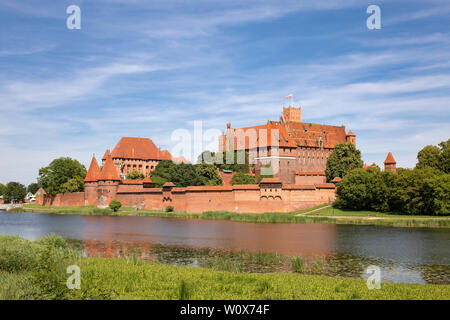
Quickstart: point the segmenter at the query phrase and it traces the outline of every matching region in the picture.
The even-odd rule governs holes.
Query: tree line
[[[363,170],[359,150],[348,145],[338,145],[327,163],[327,179],[337,175],[342,178],[337,187],[336,193],[338,197],[334,205],[340,208],[354,210],[370,210],[382,212],[397,212],[402,214],[419,215],[445,215],[450,213],[450,139],[442,142],[437,146],[427,146],[418,152],[416,166],[412,169],[398,168],[395,174],[389,171],[382,171],[377,167],[370,167]],[[350,161],[339,161],[338,157],[333,157],[338,154],[345,159],[353,159]]]

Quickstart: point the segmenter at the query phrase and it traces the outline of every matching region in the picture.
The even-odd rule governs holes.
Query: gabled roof
[[[97,182],[100,175],[101,172],[97,161],[95,157],[96,156],[93,156],[88,171],[84,180],[86,182]]]
[[[346,135],[347,137],[345,126],[336,126],[317,124],[307,123],[303,122],[299,123],[295,122],[288,122],[287,125],[290,136],[294,139],[298,146],[313,147],[320,147],[321,145],[325,148],[334,148],[337,144],[346,142]]]
[[[347,134],[347,136],[357,136],[351,131],[350,130]]]
[[[296,148],[297,146],[294,140],[291,139],[285,127],[281,122],[275,121],[270,121],[263,125],[240,128],[230,128],[230,132],[234,134],[234,150],[247,150],[257,148],[255,147],[262,148],[270,146],[274,146]],[[226,135],[221,135],[221,142],[224,150],[226,150]],[[278,142],[272,139],[278,137]]]
[[[396,162],[391,152],[389,152],[384,162],[384,164],[396,164]]]
[[[158,149],[151,139],[147,138],[131,137],[122,137],[111,153],[112,158],[134,159],[145,160],[171,160],[171,156],[169,152],[170,151]]]
[[[117,169],[113,162],[111,155],[109,155],[106,159],[106,160],[102,169],[98,180],[109,180],[120,181],[120,180]]]

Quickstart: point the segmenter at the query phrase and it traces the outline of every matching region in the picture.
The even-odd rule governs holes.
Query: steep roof
[[[86,182],[97,182],[100,175],[100,169],[97,161],[95,157],[96,156],[94,156],[91,161],[88,171],[84,180]]]
[[[336,126],[317,124],[308,123],[302,122],[288,122],[286,125],[289,133],[291,137],[299,146],[312,147],[320,147],[321,142],[323,147],[328,148],[334,148],[337,144],[346,142],[346,135],[347,137],[345,126]]]
[[[347,134],[347,136],[357,136],[351,131],[350,130]]]
[[[103,155],[102,160],[106,160],[106,159],[109,155],[110,154],[110,150],[108,148],[105,152],[104,157]]]
[[[145,160],[171,160],[171,156],[169,152],[170,151],[158,149],[152,140],[148,138],[130,137],[122,137],[111,153],[112,158],[134,159]],[[105,158],[106,160],[106,153]]]
[[[113,162],[111,155],[109,155],[106,159],[106,160],[102,169],[98,180],[111,180],[120,181],[120,180],[117,169]]]
[[[396,164],[396,162],[391,152],[389,152],[384,162],[384,164]]]
[[[291,139],[285,127],[281,122],[275,121],[270,121],[263,125],[240,128],[230,128],[231,132],[235,135],[234,140],[234,150],[246,150],[256,148],[262,148],[270,146],[288,147],[295,148],[297,147],[295,140]],[[226,134],[221,136],[222,141],[221,142],[224,150],[226,147]],[[272,140],[278,136],[278,141]]]

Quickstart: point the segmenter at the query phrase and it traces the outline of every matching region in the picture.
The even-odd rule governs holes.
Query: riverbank
[[[450,216],[441,217],[433,216],[414,216],[364,211],[345,211],[333,208],[326,204],[307,209],[297,211],[289,213],[273,213],[273,212],[258,214],[247,213],[243,214],[224,211],[209,211],[197,214],[190,214],[182,212],[169,212],[122,207],[117,213],[108,208],[104,209],[95,208],[92,206],[68,207],[60,207],[42,206],[34,204],[27,204],[17,211],[34,212],[41,212],[55,214],[101,215],[120,216],[150,216],[176,218],[205,219],[214,220],[227,220],[240,222],[263,223],[324,223],[341,224],[364,225],[374,225],[398,227],[419,227],[450,228]]]
[[[157,262],[141,260],[132,255],[126,258],[81,258],[80,252],[69,246],[63,238],[50,236],[37,241],[30,241],[17,237],[0,236],[0,299],[200,299],[368,299],[442,299],[446,300],[450,298],[450,285],[429,285],[394,283],[382,283],[380,290],[369,290],[364,280],[335,277],[286,273],[269,273],[263,274],[221,271],[202,268],[179,267],[164,265]],[[67,275],[66,271],[67,265],[79,265],[81,273],[81,290],[68,290],[66,286]]]

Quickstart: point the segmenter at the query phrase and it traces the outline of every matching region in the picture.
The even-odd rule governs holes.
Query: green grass
[[[123,207],[117,212],[113,212],[110,208],[101,209],[90,206],[59,207],[43,206],[33,204],[26,204],[21,211],[34,212],[43,212],[57,214],[103,215],[120,216],[147,216],[177,218],[202,219],[211,220],[226,220],[239,222],[260,223],[324,223],[341,224],[364,225],[376,225],[398,227],[450,227],[450,217],[420,216],[403,215],[373,212],[367,211],[346,211],[334,208],[325,208],[308,214],[307,212],[316,209],[320,209],[328,204],[324,204],[308,209],[288,213],[270,212],[261,214],[247,213],[237,213],[226,211],[207,211],[200,214],[193,214],[182,212],[170,212]],[[306,214],[301,216],[295,216],[298,214]]]
[[[380,290],[368,290],[364,280],[290,273],[242,273],[238,270],[222,271],[201,268],[179,267],[164,265],[159,263],[131,258],[83,258],[72,249],[64,239],[56,236],[50,236],[34,242],[11,236],[0,236],[0,254],[3,258],[0,262],[0,299],[201,299],[378,299],[441,299],[448,300],[450,296],[450,285],[429,285],[390,283],[383,283]],[[66,286],[67,277],[66,268],[74,263],[81,268],[81,290],[69,290]],[[265,263],[271,263],[280,259],[275,255],[251,255],[246,258]]]

